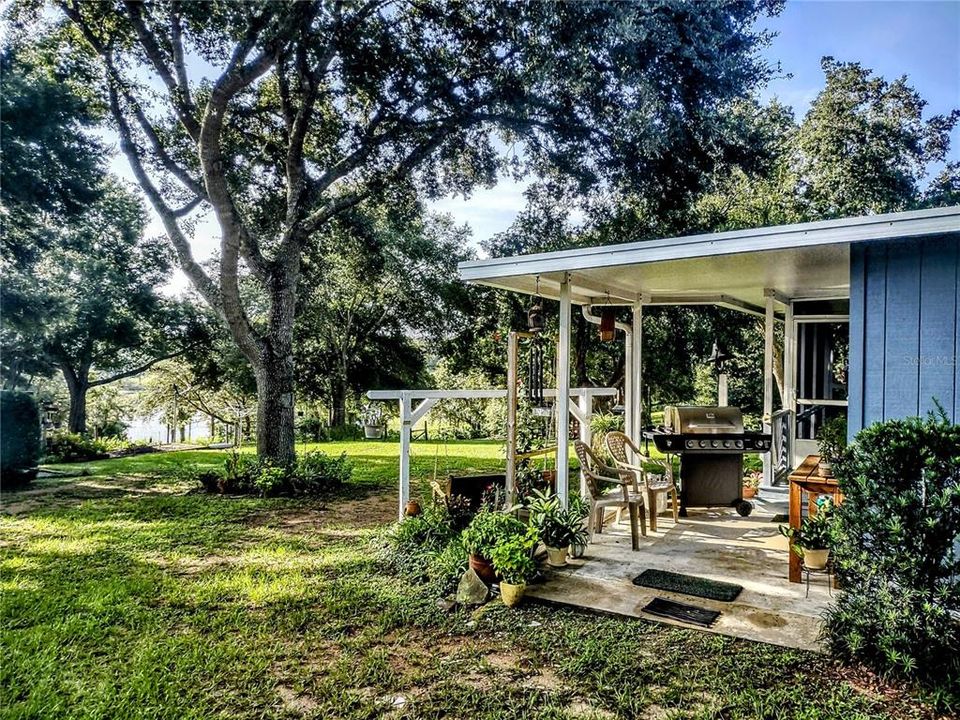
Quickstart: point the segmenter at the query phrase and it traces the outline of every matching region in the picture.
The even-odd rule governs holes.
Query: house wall
[[[940,403],[954,422],[960,422],[960,254],[960,235],[943,237],[854,244],[851,248],[850,347],[848,424],[850,438],[861,428],[881,420],[925,414]]]

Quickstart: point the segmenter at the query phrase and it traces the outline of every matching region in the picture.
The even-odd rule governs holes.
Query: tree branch
[[[199,138],[200,127],[190,108],[189,95],[180,39],[179,17],[171,11],[172,20],[171,37],[174,50],[174,61],[181,79],[181,83],[177,82],[166,63],[163,53],[153,34],[147,26],[142,13],[142,2],[126,0],[124,4],[131,23],[143,48],[155,71],[167,87],[179,120],[194,141]],[[176,41],[172,40],[175,31]],[[179,52],[179,62],[176,60]]]
[[[99,378],[88,383],[88,388],[91,388],[108,384],[122,379],[140,374],[159,362],[177,357],[188,351],[190,347],[181,349],[176,352],[155,358],[134,368],[115,374],[106,378]]]

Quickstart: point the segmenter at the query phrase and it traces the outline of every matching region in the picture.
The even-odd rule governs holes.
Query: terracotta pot
[[[406,503],[404,512],[406,516],[415,516],[421,514],[422,510],[420,503],[416,500],[411,500]]]
[[[508,607],[514,607],[520,603],[525,592],[526,584],[524,583],[517,585],[501,582],[500,587],[501,597],[504,604]]]
[[[548,546],[546,547],[548,557],[547,564],[552,567],[564,567],[567,563],[568,547],[558,548]]]
[[[742,491],[742,498],[746,499],[754,498],[757,492],[757,488],[750,486],[743,486]]]
[[[805,567],[811,570],[821,570],[825,569],[829,558],[829,549],[803,549],[803,563]]]
[[[474,554],[470,554],[469,559],[469,567],[474,570],[479,577],[488,585],[492,584],[497,581],[497,576],[491,561]]]

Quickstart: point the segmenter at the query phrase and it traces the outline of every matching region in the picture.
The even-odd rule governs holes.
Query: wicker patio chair
[[[672,463],[668,461],[654,460],[644,455],[626,434],[616,431],[606,433],[604,440],[608,450],[613,458],[617,468],[622,473],[631,473],[639,491],[645,492],[649,511],[651,531],[657,531],[657,495],[661,494],[670,495],[674,522],[678,522],[679,508],[677,489],[673,479]],[[662,467],[664,471],[663,476],[648,472],[643,467],[643,463],[653,463]],[[628,449],[632,450],[636,459],[636,464],[630,463],[627,452]]]
[[[588,532],[600,534],[603,526],[605,513],[608,508],[617,509],[627,509],[630,517],[632,549],[639,550],[638,522],[643,535],[646,536],[646,524],[643,511],[644,499],[643,495],[631,489],[633,480],[617,470],[600,462],[589,446],[577,439],[574,444],[589,495],[590,511],[588,519]],[[611,485],[616,486],[615,490],[607,487]]]

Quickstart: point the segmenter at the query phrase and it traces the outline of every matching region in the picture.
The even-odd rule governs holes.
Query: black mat
[[[720,612],[672,601],[660,597],[656,597],[644,607],[642,611],[656,616],[675,620],[704,627],[710,627],[722,613]]]
[[[647,569],[632,580],[634,585],[728,602],[733,601],[744,588],[736,584],[711,580],[694,576],[653,569]]]
[[[785,523],[789,521],[789,516],[786,514],[775,514],[771,520],[771,522],[781,523]]]

